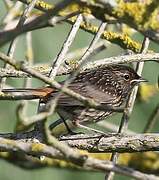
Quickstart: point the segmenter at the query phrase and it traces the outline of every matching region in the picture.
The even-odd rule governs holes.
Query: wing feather
[[[110,94],[101,90],[94,87],[94,86],[87,83],[73,83],[69,85],[69,88],[77,93],[78,93],[83,96],[89,98],[93,99],[98,102],[101,103],[107,104],[111,103],[114,99],[114,97]],[[60,97],[58,104],[60,106],[83,106],[83,103],[65,94],[62,94]],[[54,98],[57,94],[58,93],[53,93],[52,95]]]

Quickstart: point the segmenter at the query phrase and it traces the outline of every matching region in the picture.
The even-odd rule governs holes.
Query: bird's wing
[[[84,83],[73,83],[69,85],[69,88],[74,91],[85,97],[90,98],[100,103],[107,104],[111,103],[115,98],[110,94],[94,87],[93,85]],[[65,94],[62,94],[60,97],[59,102],[58,100],[58,105],[63,106],[83,106],[83,103]],[[58,93],[53,93],[52,95],[54,98],[57,94]]]

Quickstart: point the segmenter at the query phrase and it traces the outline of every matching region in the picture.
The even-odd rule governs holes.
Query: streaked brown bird
[[[103,105],[109,105],[115,107],[120,107],[126,100],[134,86],[146,81],[146,80],[142,78],[131,68],[127,66],[119,65],[113,65],[111,66],[106,66],[100,67],[96,69],[88,70],[80,73],[73,81],[68,87],[74,91],[86,97],[91,98]],[[97,110],[89,107],[85,107],[81,102],[63,93],[60,97],[56,110],[62,120],[64,121],[68,119],[72,121],[75,125],[80,127],[84,124],[96,122],[102,120],[114,112],[110,110]],[[4,93],[8,93],[14,95],[15,99],[23,95],[27,97],[24,99],[40,98],[43,103],[48,103],[51,99],[56,97],[59,91],[50,87],[42,87],[44,88],[32,89],[9,89],[3,90]],[[52,128],[57,125],[53,123]]]

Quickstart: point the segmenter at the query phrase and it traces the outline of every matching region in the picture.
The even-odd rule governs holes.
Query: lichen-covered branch
[[[15,140],[11,140],[3,138],[0,138],[0,150],[5,152],[8,151],[12,151],[15,153],[17,152],[37,156],[37,157],[42,156],[50,157],[51,158],[67,160],[61,153],[52,147],[47,145],[33,142],[28,142],[30,141],[25,142],[23,139],[23,141]],[[125,167],[117,165],[115,165],[109,161],[104,161],[90,157],[86,152],[85,159],[79,159],[77,165],[82,167],[84,169],[103,171],[110,170],[108,171],[112,170],[117,173],[127,175],[136,179],[148,179],[155,180],[159,179],[156,176],[152,175],[145,174],[141,172]],[[85,155],[83,153],[83,155],[81,157]],[[81,160],[81,164],[80,166],[80,162]],[[76,164],[75,160],[74,163]]]
[[[99,0],[95,3],[91,1],[82,0],[82,1],[75,2],[73,5],[69,5],[66,10],[66,13],[65,10],[61,12],[60,11],[60,15],[64,15],[69,11],[80,11],[88,14],[92,14],[97,18],[103,21],[107,21],[107,14],[114,17],[115,18],[120,22],[122,22],[142,33],[146,36],[150,38],[152,40],[158,43],[159,42],[158,33],[158,21],[157,16],[158,8],[157,3],[152,1],[148,4],[144,3],[125,2],[122,0],[118,4],[115,0],[113,4],[110,0],[105,2]],[[117,43],[117,44],[122,46],[123,43],[123,49],[125,43],[125,48],[131,49],[136,52],[139,52],[141,45],[131,40],[129,36],[125,35],[118,34],[110,32],[105,32],[105,34],[103,33],[104,38],[108,40],[113,43]],[[53,8],[54,6],[45,2],[41,0],[36,4],[36,8],[37,8],[45,12],[49,9]],[[82,24],[81,28],[91,33],[96,33],[97,29],[97,27],[89,25],[90,24]],[[147,11],[147,10],[151,10],[153,9],[153,13],[150,11],[151,12],[151,16],[150,17]],[[24,3],[28,3],[28,1],[26,0],[19,0]],[[144,22],[147,17],[148,21]],[[146,17],[144,16],[147,15]]]
[[[105,39],[111,42],[112,43],[118,44],[120,46],[124,49],[130,49],[135,52],[139,52],[140,47],[141,47],[140,43],[137,42],[133,40],[127,35],[114,32],[110,32],[104,31],[102,34],[101,38]],[[34,20],[33,21],[28,23],[29,24],[24,25],[22,29],[14,29],[7,32],[7,30],[5,33],[5,31],[0,34],[2,37],[1,41],[0,39],[0,44],[6,38],[6,42],[10,39],[6,37],[8,36],[9,38],[11,34],[13,36],[15,37],[20,34],[31,30],[37,29],[39,27],[40,29],[39,25],[35,25]],[[58,12],[61,16],[65,16],[69,13],[67,12],[75,12],[79,11],[81,12],[85,12],[87,8],[85,7],[81,7],[77,4],[72,4],[74,5],[69,5],[68,10],[66,7],[66,10]],[[98,27],[89,23],[83,23],[85,22],[81,23],[80,28],[92,34],[96,34],[98,30]],[[36,8],[37,8],[45,12],[55,7],[42,1],[38,1],[36,4]],[[71,18],[66,20],[69,23],[74,24],[75,22],[75,18]],[[49,26],[49,23],[46,21],[44,21],[43,24],[46,24],[42,26]],[[25,0],[21,0],[21,2],[29,4],[27,3],[29,2]],[[89,13],[89,10],[88,11]]]
[[[77,149],[81,149],[86,150],[90,152],[117,152],[121,153],[126,152],[133,152],[152,151],[158,151],[159,149],[159,134],[139,134],[127,135],[108,133],[108,134],[101,136],[103,135],[84,135],[78,135],[67,137],[63,137],[59,140],[61,140],[68,143],[71,147],[76,147]]]
[[[101,59],[91,62],[87,63],[87,65],[83,67],[82,71],[86,70],[96,68],[99,66],[117,64],[130,63],[135,62],[150,61],[159,62],[159,53],[147,53],[145,54],[140,54],[126,55],[113,57]],[[14,69],[8,69],[0,68],[0,77],[8,77],[21,78],[32,77],[32,75],[19,70],[20,71],[18,71]],[[72,72],[78,64],[78,63],[76,60],[74,61],[71,59],[67,61],[68,66],[60,66],[60,67],[57,73],[58,76],[63,75],[65,75]],[[51,65],[47,64],[38,64],[31,67],[32,69],[44,75],[48,76],[49,73],[51,69]]]
[[[141,134],[137,134],[127,135],[115,133],[108,133],[104,135],[98,134],[85,134],[69,135],[60,137],[59,140],[66,143],[70,146],[74,148],[76,148],[80,150],[85,150],[91,153],[107,153],[111,152],[128,153],[137,152],[154,151],[158,151],[159,149],[159,134],[157,133]],[[38,141],[42,141],[40,134],[35,131],[29,131],[31,132],[21,133],[16,133],[0,134],[0,137],[17,140],[22,141],[31,142]],[[1,148],[1,143],[0,146]]]

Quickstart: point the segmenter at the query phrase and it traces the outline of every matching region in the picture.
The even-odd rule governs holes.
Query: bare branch
[[[52,68],[49,75],[51,78],[51,79],[55,80],[54,79],[60,66],[64,61],[66,54],[68,51],[74,39],[79,28],[80,24],[81,23],[83,19],[81,13],[80,16],[79,14],[75,23],[72,27],[71,31],[69,32],[68,36],[65,41],[62,47],[62,48],[59,52],[59,53],[56,58],[53,62]]]

